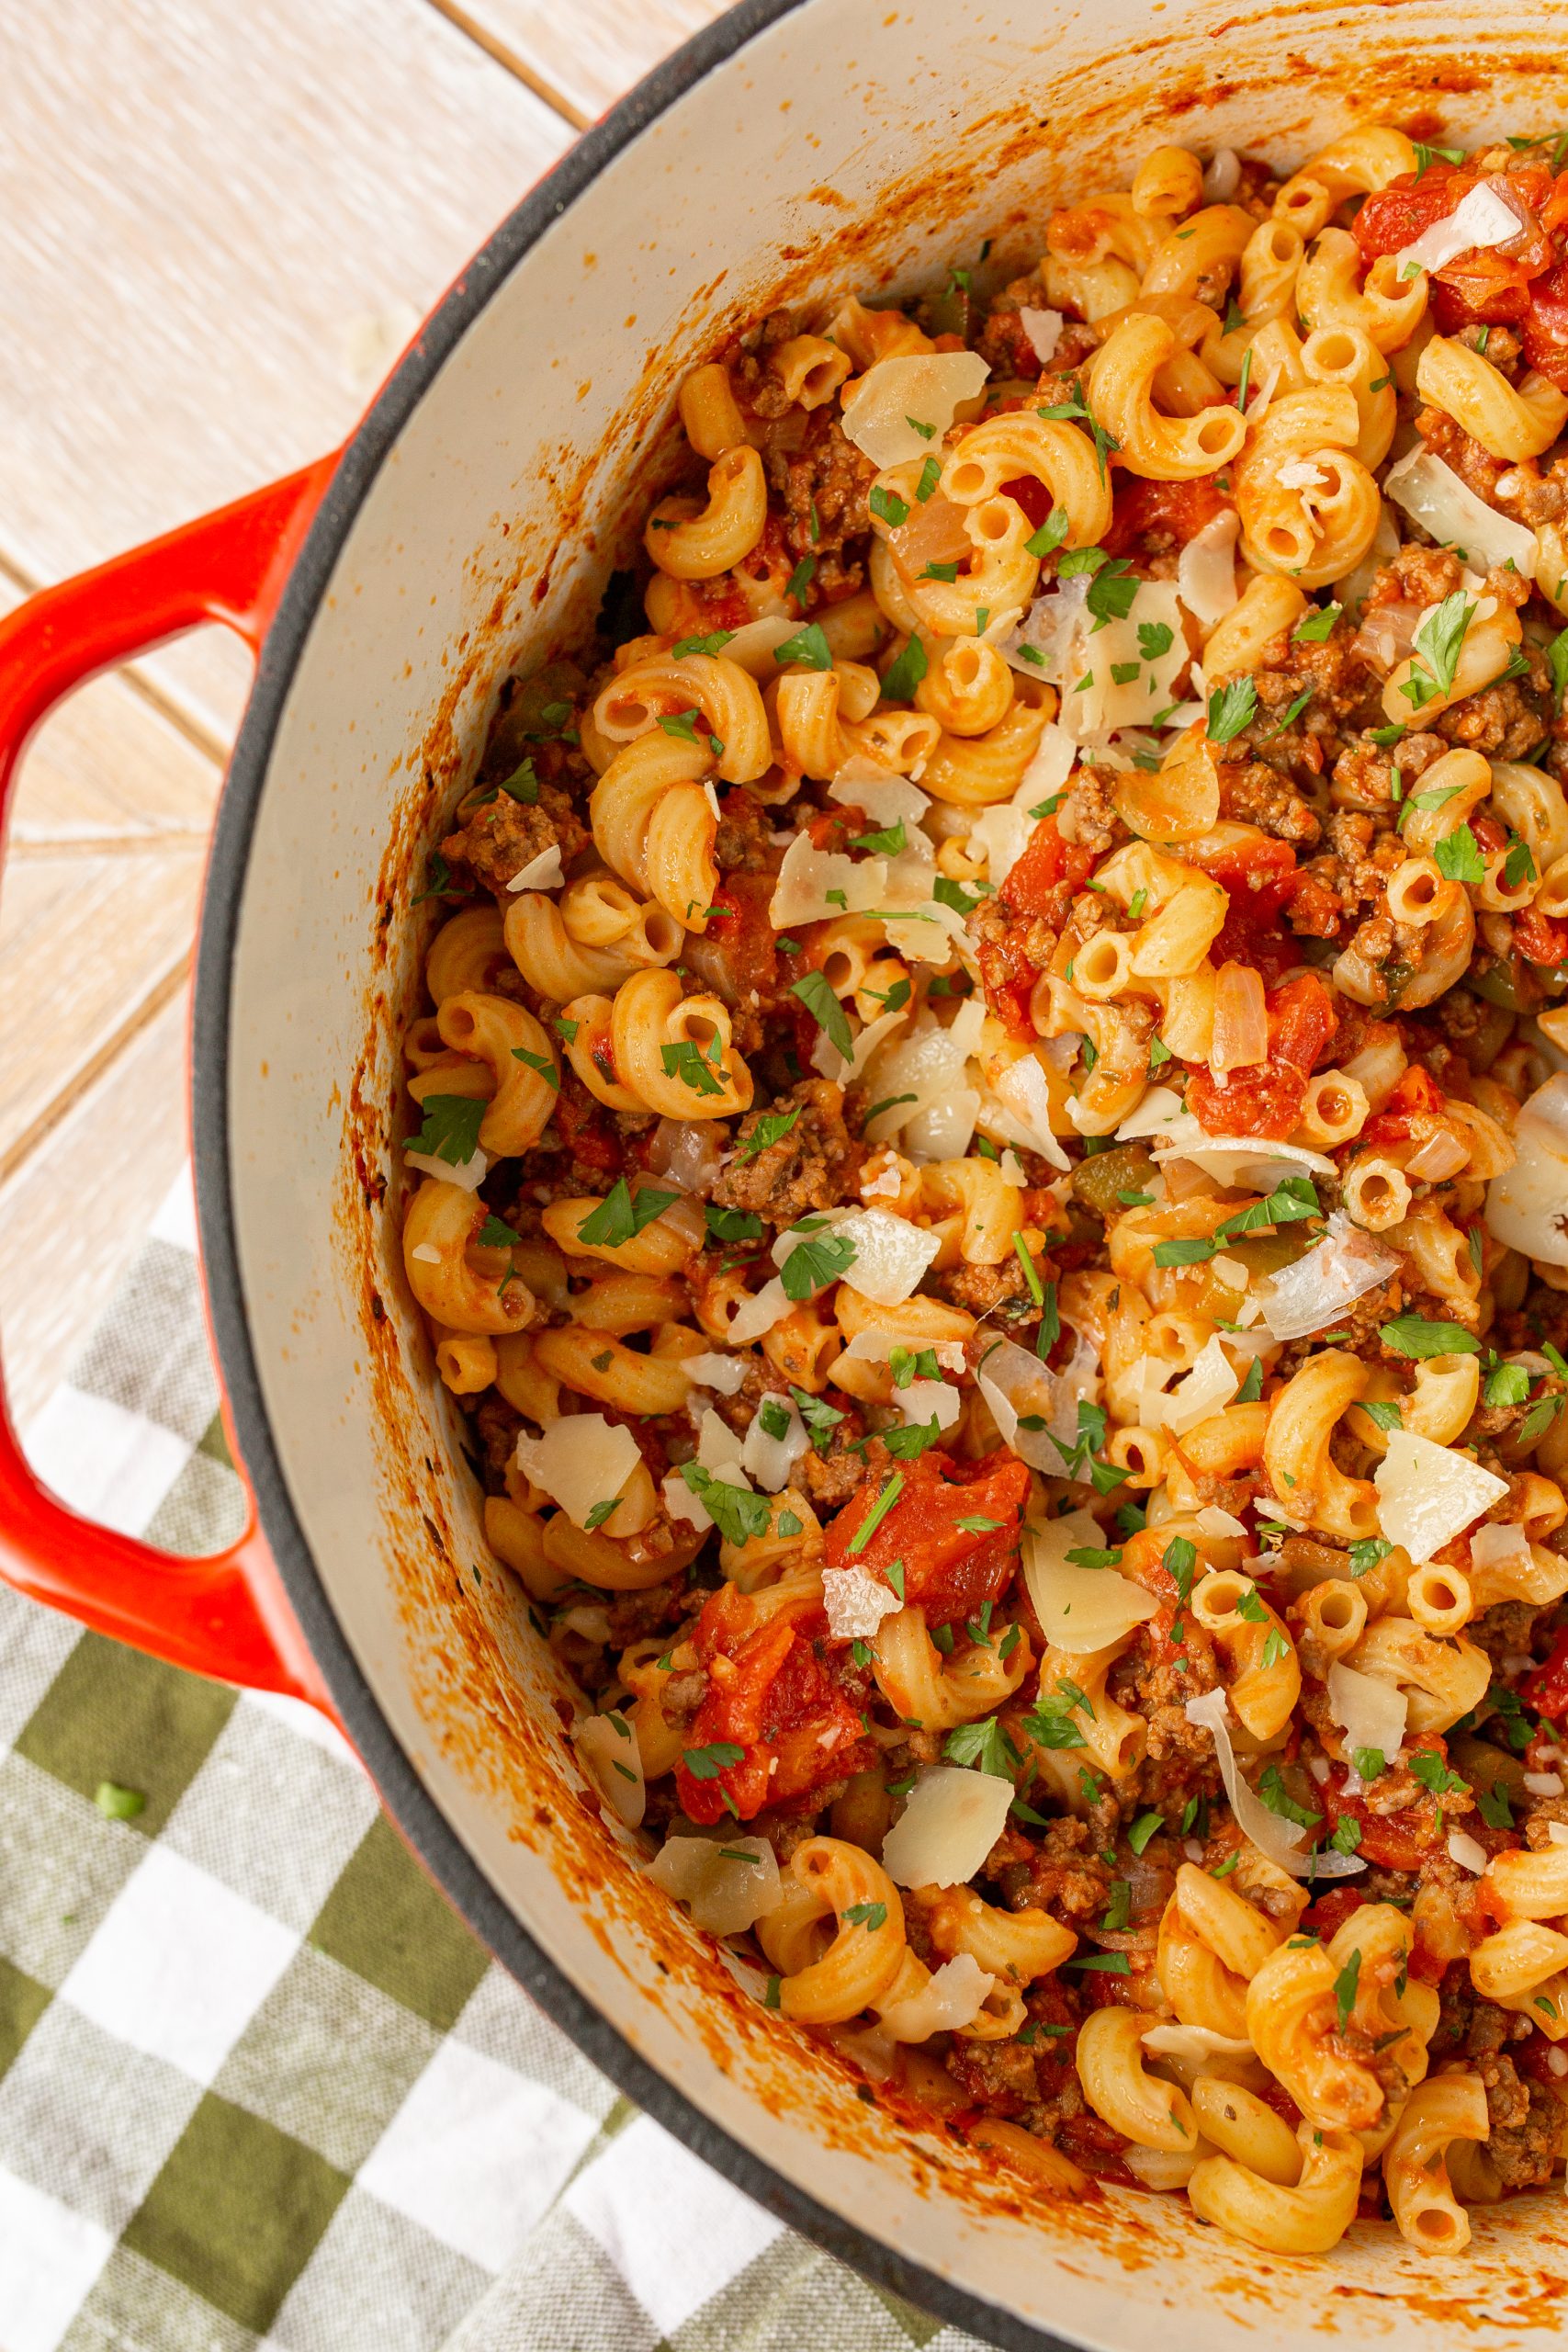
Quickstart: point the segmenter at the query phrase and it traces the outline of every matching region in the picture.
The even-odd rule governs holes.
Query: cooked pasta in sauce
[[[410,1027],[405,1269],[484,1472],[486,1534],[583,1695],[573,1740],[594,1801],[639,1835],[651,1877],[738,1952],[755,1996],[1039,2183],[1185,2192],[1197,2214],[1259,2247],[1325,2252],[1359,2212],[1433,2252],[1466,2245],[1469,2207],[1561,2173],[1568,2109],[1568,184],[1560,141],[1518,136],[1471,154],[1362,129],[1281,180],[1258,161],[1158,148],[1132,183],[1049,212],[1033,267],[965,255],[922,298],[765,317],[684,381],[684,457],[578,655],[509,680],[479,768],[430,868],[429,1010]]]

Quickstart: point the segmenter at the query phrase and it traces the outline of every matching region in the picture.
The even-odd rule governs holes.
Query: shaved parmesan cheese
[[[1237,601],[1235,573],[1234,549],[1240,525],[1239,514],[1229,509],[1215,515],[1183,546],[1179,560],[1177,589],[1180,603],[1203,627],[1214,627],[1233,609]]]
[[[513,1454],[518,1468],[564,1510],[576,1527],[585,1529],[595,1505],[620,1494],[643,1460],[631,1430],[596,1413],[581,1414],[549,1424],[537,1439],[520,1433]]]
[[[1553,1820],[1547,1823],[1547,1833],[1550,1841],[1555,1844],[1568,1844],[1568,1824]]]
[[[1059,1476],[1063,1469],[1062,1457],[1047,1432],[1056,1402],[1055,1377],[1037,1357],[1010,1341],[1003,1341],[989,1350],[977,1373],[978,1385],[991,1411],[1003,1442],[1032,1467]],[[1021,1427],[1021,1415],[1046,1425],[1034,1430]]]
[[[1303,1337],[1336,1325],[1354,1301],[1378,1286],[1400,1267],[1400,1259],[1351,1222],[1337,1209],[1329,1217],[1325,1238],[1297,1261],[1256,1287],[1266,1324],[1274,1340],[1282,1340]]]
[[[1283,486],[1290,488],[1314,488],[1323,486],[1325,478],[1320,468],[1310,459],[1297,459],[1279,468],[1276,479]]]
[[[1485,1873],[1488,1859],[1485,1849],[1473,1838],[1460,1830],[1453,1830],[1447,1838],[1447,1850],[1451,1860],[1461,1868],[1477,1876]]]
[[[1082,1653],[1096,1650],[1114,1642],[1158,1612],[1155,1596],[1111,1567],[1088,1567],[1066,1560],[1068,1551],[1105,1548],[1104,1532],[1089,1512],[1079,1509],[1038,1529],[1025,1528],[1021,1550],[1026,1585],[1046,1641],[1053,1648]]]
[[[1196,1522],[1201,1532],[1210,1538],[1233,1538],[1245,1537],[1247,1532],[1243,1521],[1217,1506],[1210,1505],[1202,1508],[1196,1513]]]
[[[782,614],[746,622],[730,635],[723,649],[724,658],[746,670],[749,674],[763,682],[778,677],[779,666],[773,657],[776,649],[799,632],[800,621],[793,615]]]
[[[405,1165],[443,1182],[453,1184],[465,1191],[475,1192],[489,1171],[490,1160],[484,1152],[476,1148],[470,1159],[453,1163],[437,1157],[409,1150],[404,1153]]]
[[[1049,365],[1057,349],[1064,323],[1064,314],[1057,311],[1021,305],[1018,314],[1022,330],[1032,350],[1043,368]]]
[[[950,1023],[948,1033],[954,1044],[963,1047],[966,1054],[973,1054],[979,1049],[987,1016],[983,998],[972,998],[960,1004]]]
[[[1022,1139],[1052,1165],[1066,1171],[1071,1165],[1063,1146],[1051,1128],[1049,1090],[1043,1066],[1032,1053],[1025,1053],[994,1076],[993,1091],[1024,1131]]]
[[[886,1363],[890,1361],[893,1351],[905,1343],[885,1333],[864,1331],[854,1335],[844,1352],[850,1357],[861,1361]],[[933,1350],[938,1363],[944,1370],[962,1374],[966,1368],[967,1360],[963,1343],[959,1341],[938,1341]]]
[[[776,1859],[770,1843],[764,1838],[737,1832],[712,1840],[690,1836],[671,1836],[642,1874],[688,1907],[693,1925],[721,1937],[743,1932],[777,1905],[781,1891]]]
[[[980,2014],[998,1980],[983,1970],[971,1952],[962,1952],[938,1968],[918,1993],[879,2010],[881,2025],[896,2041],[918,2042],[941,2030],[957,2030],[971,2024]]]
[[[1531,1794],[1549,1797],[1561,1795],[1563,1792],[1564,1783],[1560,1774],[1554,1773],[1527,1773],[1522,1775],[1524,1785]]]
[[[845,435],[881,469],[930,456],[953,423],[958,407],[980,396],[989,372],[988,365],[973,352],[933,352],[885,358],[869,368],[843,399],[841,421]],[[908,419],[934,429],[934,434],[918,432]]]
[[[619,1711],[584,1715],[572,1726],[571,1739],[583,1769],[604,1801],[622,1822],[634,1828],[642,1825],[646,1807],[646,1785],[635,1727]]]
[[[787,931],[791,926],[831,919],[841,912],[865,911],[883,903],[887,885],[887,861],[881,857],[852,858],[848,854],[817,849],[804,831],[796,834],[782,862],[769,911],[775,931]]]
[[[1241,1376],[1233,1369],[1217,1337],[1212,1336],[1189,1372],[1168,1395],[1159,1396],[1154,1402],[1154,1425],[1167,1427],[1179,1436],[1231,1402],[1241,1384]]]
[[[757,1340],[793,1312],[794,1304],[786,1295],[780,1281],[775,1278],[768,1282],[760,1292],[743,1301],[730,1320],[728,1336],[736,1344],[744,1344]]]
[[[818,1031],[810,1057],[814,1067],[832,1082],[847,1086],[857,1079],[874,1053],[892,1032],[905,1025],[909,1016],[907,1009],[884,1013],[863,1027],[853,1040],[851,1056],[847,1061],[822,1029]]]
[[[1568,1075],[1560,1072],[1547,1079],[1522,1104],[1514,1132],[1515,1162],[1494,1178],[1487,1188],[1484,1219],[1494,1237],[1526,1255],[1553,1265],[1568,1265]]]
[[[1336,1661],[1330,1669],[1326,1686],[1331,1715],[1344,1734],[1343,1745],[1349,1750],[1371,1747],[1391,1759],[1403,1746],[1405,1735],[1408,1702],[1406,1693],[1396,1686]]]
[[[1027,811],[1066,786],[1077,753],[1077,745],[1065,729],[1054,722],[1047,724],[1014,795],[1014,803]]]
[[[961,1043],[928,1015],[923,1017],[912,1031],[876,1056],[874,1080],[877,1099],[892,1104],[867,1125],[868,1139],[880,1144],[897,1135],[906,1156],[920,1159],[959,1157],[968,1148],[980,1106],[980,1094],[967,1080],[968,1055]],[[898,1102],[896,1098],[908,1094],[915,1098],[911,1103]]]
[[[1525,1567],[1530,1560],[1529,1545],[1523,1528],[1516,1522],[1489,1521],[1474,1530],[1470,1540],[1472,1564],[1478,1569],[1498,1569],[1509,1565]]]
[[[1389,469],[1382,483],[1387,496],[1442,544],[1458,545],[1490,567],[1503,568],[1511,560],[1524,578],[1533,579],[1539,553],[1534,533],[1489,506],[1439,458],[1420,445]]]
[[[1382,1533],[1389,1542],[1403,1545],[1415,1562],[1427,1561],[1509,1492],[1506,1480],[1487,1471],[1462,1453],[1398,1428],[1389,1432],[1387,1452],[1374,1474]]]
[[[1122,1141],[1155,1135],[1184,1134],[1181,1123],[1188,1120],[1200,1139],[1203,1133],[1198,1122],[1185,1112],[1181,1098],[1172,1088],[1153,1084],[1116,1128],[1116,1139]]]
[[[1525,224],[1493,186],[1484,182],[1469,190],[1452,213],[1432,223],[1415,240],[1396,254],[1396,277],[1403,283],[1412,265],[1429,273],[1440,270],[1461,254],[1482,248],[1496,247],[1518,238]]]
[[[917,1378],[903,1389],[896,1389],[893,1400],[899,1409],[905,1425],[928,1425],[934,1416],[940,1429],[945,1430],[955,1426],[961,1417],[962,1400],[957,1390],[945,1382]]]
[[[1213,2030],[1172,2022],[1150,2026],[1141,2037],[1144,2047],[1157,2055],[1172,2058],[1202,2068],[1214,2060],[1240,2062],[1253,2058],[1251,2042],[1228,2037]]]
[[[918,826],[931,806],[930,797],[902,776],[894,776],[862,754],[854,754],[840,767],[828,788],[828,797],[844,805],[863,808],[876,828],[890,828],[902,820],[907,826]]]
[[[691,1378],[701,1385],[728,1396],[736,1394],[743,1384],[747,1367],[745,1362],[739,1357],[710,1352],[704,1352],[682,1359],[682,1367]]]
[[[968,840],[970,854],[984,856],[987,877],[994,888],[998,887],[1022,856],[1033,829],[1033,822],[1025,810],[1009,803],[999,803],[980,811],[972,823]]]
[[[830,1637],[838,1640],[874,1639],[885,1616],[897,1613],[903,1605],[891,1589],[870,1571],[852,1563],[841,1569],[827,1568],[823,1574],[823,1598]]]
[[[1185,1703],[1187,1720],[1212,1731],[1217,1760],[1235,1818],[1244,1836],[1268,1859],[1297,1879],[1346,1877],[1364,1871],[1367,1863],[1358,1855],[1342,1855],[1328,1848],[1311,1855],[1303,1851],[1306,1830],[1270,1811],[1243,1777],[1236,1761],[1228,1727],[1226,1695],[1222,1686]]]
[[[777,1494],[787,1486],[795,1464],[809,1450],[810,1441],[794,1399],[787,1400],[772,1394],[761,1404],[748,1429],[740,1453],[741,1467],[763,1492]],[[763,1425],[763,1412],[784,1411],[789,1423],[784,1436],[773,1436]]]
[[[911,1887],[964,1885],[980,1871],[1006,1824],[1013,1792],[1012,1782],[997,1775],[942,1765],[925,1772],[913,1790],[903,1813],[884,1839],[882,1864],[896,1884]]]
[[[1088,606],[1089,578],[1078,573],[1039,598],[998,649],[1016,670],[1062,687],[1059,725],[1079,745],[1120,728],[1136,728],[1171,702],[1173,683],[1190,657],[1182,628],[1177,582],[1140,581],[1128,616],[1107,621],[1091,615]],[[1168,633],[1165,652],[1147,657],[1139,629],[1163,627]]]
[[[844,1278],[849,1288],[877,1305],[892,1306],[910,1298],[941,1249],[941,1237],[878,1206],[852,1211],[840,1221],[838,1230],[852,1243],[856,1255]]]
[[[409,1252],[411,1259],[418,1262],[439,1265],[441,1261],[441,1251],[434,1244],[423,1243],[413,1246]]]
[[[510,892],[517,892],[526,889],[550,889],[558,887],[564,879],[559,843],[553,843],[535,857],[505,886]]]
[[[678,1468],[668,1473],[660,1483],[660,1492],[667,1513],[671,1520],[680,1521],[705,1532],[714,1525],[711,1516],[683,1479]]]
[[[1099,1349],[1084,1330],[1075,1328],[1073,1353],[1065,1366],[1052,1374],[1055,1400],[1049,1422],[1051,1431],[1071,1448],[1076,1445],[1078,1436],[1080,1402],[1099,1403],[1101,1392]]]

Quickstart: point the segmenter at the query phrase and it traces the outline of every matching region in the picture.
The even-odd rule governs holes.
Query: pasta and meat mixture
[[[1470,154],[1363,129],[1282,180],[1258,160],[1158,148],[1130,187],[1052,210],[1032,267],[973,255],[921,299],[765,317],[683,382],[682,451],[585,649],[507,683],[480,765],[429,869],[429,1010],[410,1027],[405,1268],[484,1478],[486,1534],[575,1684],[575,1748],[595,1801],[637,1835],[649,1875],[732,1950],[758,1999],[837,2042],[878,2099],[910,2100],[1045,2185],[1184,2191],[1197,2213],[1254,2245],[1314,2253],[1385,2211],[1417,2249],[1463,2247],[1470,2206],[1553,2179],[1568,2137],[1568,183],[1560,141],[1514,137]]]

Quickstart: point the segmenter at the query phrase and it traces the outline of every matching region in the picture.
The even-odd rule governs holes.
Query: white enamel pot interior
[[[1455,2262],[1418,2259],[1386,2227],[1360,2228],[1322,2263],[1255,2255],[1197,2225],[1180,2199],[1126,2196],[1053,2205],[944,2134],[864,2101],[838,2063],[737,1986],[721,1956],[635,1875],[631,1841],[604,1827],[562,1744],[550,1664],[481,1543],[474,1483],[404,1286],[382,1191],[392,1179],[400,1028],[413,1006],[433,911],[409,903],[507,668],[567,645],[591,615],[657,451],[681,374],[727,330],[783,301],[897,288],[993,246],[998,281],[1034,259],[1050,202],[1125,182],[1157,138],[1244,146],[1293,164],[1349,122],[1387,118],[1428,139],[1554,124],[1562,114],[1560,5],[1385,6],[931,0],[891,12],[884,0],[752,0],[673,59],[525,201],[436,312],[354,442],[292,577],[266,650],[222,809],[203,927],[194,1100],[203,1233],[225,1376],[271,1544],[348,1726],[412,1841],[488,1942],[607,2072],[735,2180],[870,2274],[996,2342],[1213,2351],[1320,2338],[1435,2349],[1480,2322],[1495,2348],[1554,2341],[1568,2270],[1561,2193],[1477,2211],[1472,2248]]]

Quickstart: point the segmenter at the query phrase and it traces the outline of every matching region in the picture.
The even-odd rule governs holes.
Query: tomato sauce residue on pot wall
[[[407,1295],[387,1208],[401,1030],[416,1001],[424,922],[409,914],[429,849],[481,733],[480,718],[550,588],[556,549],[614,546],[615,531],[594,532],[588,500],[608,467],[619,473],[621,516],[641,511],[666,459],[665,424],[678,373],[741,323],[830,277],[866,290],[891,277],[880,256],[941,240],[944,219],[976,214],[994,177],[1049,151],[1050,124],[1073,110],[1076,179],[1121,184],[1128,113],[1196,129],[1213,105],[1300,85],[1300,112],[1269,110],[1276,140],[1307,150],[1325,80],[1305,56],[1277,53],[1343,14],[1325,1],[1253,20],[1224,53],[1227,80],[1216,85],[1203,59],[1168,63],[1178,37],[1155,32],[1122,67],[1147,79],[1087,101],[1081,85],[1043,85],[1030,102],[940,136],[972,150],[963,160],[912,174],[890,190],[876,221],[847,224],[777,276],[738,291],[727,275],[692,295],[686,347],[649,356],[607,453],[558,448],[547,469],[558,487],[550,530],[510,526],[468,567],[474,622],[453,644],[442,704],[389,785],[389,840],[368,919],[364,1047],[349,1090],[335,1241],[357,1298],[370,1402],[380,1437],[387,1575],[396,1591],[411,1668],[432,1746],[506,1823],[514,1845],[547,1864],[596,1946],[650,2014],[673,2007],[716,2075],[741,2077],[750,2094],[799,2117],[826,2146],[886,2156],[923,2196],[958,2199],[973,2216],[1041,2222],[1044,2195],[998,2171],[924,2111],[857,2080],[833,2056],[739,1985],[713,1945],[632,1868],[636,1840],[606,1826],[561,1734],[570,1685],[530,1628],[522,1588],[487,1553],[422,1329]],[[1359,2339],[1398,2307],[1435,2328],[1471,2331],[1483,2306],[1488,2329],[1556,2325],[1565,2282],[1507,2268],[1507,2235],[1478,2230],[1479,2253],[1455,2296],[1324,2273],[1320,2332]],[[1351,118],[1382,118],[1427,138],[1443,132],[1443,99],[1478,87],[1481,69],[1455,58],[1418,70],[1395,54],[1371,57],[1344,94]],[[1179,2258],[1183,2248],[1151,2222],[1147,2201],[1093,2195],[1075,2203],[1048,2200],[1049,2228],[1070,2266],[1074,2244],[1112,2256],[1131,2274]],[[1256,2255],[1204,2286],[1267,2342],[1273,2298],[1295,2285],[1300,2266]],[[582,581],[551,612],[548,640],[527,649],[539,661],[581,634],[592,604]],[[991,225],[998,240],[1028,233],[1022,207]],[[1560,62],[1517,60],[1515,70],[1560,83]],[[843,209],[847,199],[827,187],[813,192],[824,209]]]

